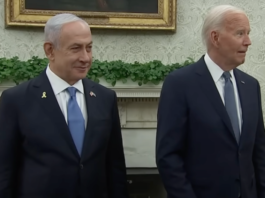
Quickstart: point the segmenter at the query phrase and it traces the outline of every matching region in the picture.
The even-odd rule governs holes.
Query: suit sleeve
[[[257,188],[258,198],[265,198],[265,133],[264,128],[263,117],[261,101],[261,98],[260,87],[258,83],[258,96],[259,102],[258,100],[259,110],[259,118],[257,127],[255,143],[254,147],[253,160],[255,168],[255,172],[256,182]]]
[[[122,136],[120,122],[119,113],[118,115],[117,98],[115,92],[114,94],[114,100],[112,112],[112,130],[108,148],[107,161],[107,171],[109,178],[108,182],[109,186],[110,198],[128,198],[127,187],[126,171],[125,158],[124,154]]]
[[[185,93],[185,85],[181,82],[183,77],[179,77],[172,74],[169,74],[166,78],[163,85],[161,92],[157,116],[157,126],[156,149],[156,161],[158,169],[163,183],[168,195],[168,198],[194,198],[196,197],[193,191],[192,187],[190,183],[186,177],[186,173],[184,167],[184,161],[183,159],[185,151],[186,144],[186,140],[188,124],[188,110],[186,98]]]
[[[17,116],[14,104],[13,103],[14,97],[10,96],[9,92],[4,91],[1,96],[0,101],[0,198],[13,198],[16,191],[15,183],[17,167],[18,161],[17,162],[18,156],[18,129]]]

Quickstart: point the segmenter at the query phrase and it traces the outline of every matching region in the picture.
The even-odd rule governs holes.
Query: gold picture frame
[[[26,9],[26,3],[28,4],[27,0],[5,0],[5,21],[6,27],[13,26],[28,26],[43,27],[48,19],[56,14],[66,12],[75,14],[88,22],[91,28],[108,29],[116,29],[157,30],[165,30],[176,31],[176,0],[153,0],[158,2],[158,13],[141,13],[104,11],[105,12],[75,10],[75,11],[58,10],[36,9]],[[44,2],[48,0],[35,0],[35,2]],[[145,0],[140,1],[144,2]]]

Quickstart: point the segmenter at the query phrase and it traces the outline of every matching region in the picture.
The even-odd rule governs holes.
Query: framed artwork
[[[160,30],[167,30],[176,31],[176,0],[5,0],[5,22],[6,26],[44,26],[47,20],[54,15],[61,13],[73,13],[87,21],[91,28],[124,29],[137,29]]]

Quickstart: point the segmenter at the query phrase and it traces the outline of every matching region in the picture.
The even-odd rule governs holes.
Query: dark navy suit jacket
[[[41,75],[29,81],[5,91],[2,94],[0,102],[0,198],[114,198],[127,198],[126,185],[126,171],[119,117],[118,113],[116,96],[115,92],[100,85],[88,79],[83,79],[84,90],[88,115],[88,120],[86,129],[83,149],[81,157],[79,156],[62,113],[45,72],[45,70]],[[97,97],[90,97],[90,91],[95,93]],[[43,92],[46,92],[46,98],[42,98]]]
[[[257,80],[238,69],[234,69],[234,74],[236,79],[241,105],[243,122],[239,146],[233,132],[231,123],[219,93],[208,69],[203,57],[196,63],[175,71],[169,74],[164,82],[159,103],[156,150],[156,158],[158,169],[168,194],[168,198],[238,198],[240,188],[240,193],[243,198],[265,198],[265,137],[261,101],[260,87]]]

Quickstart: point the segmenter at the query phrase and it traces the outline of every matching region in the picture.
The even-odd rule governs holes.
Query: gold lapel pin
[[[92,96],[95,97],[96,97],[95,93],[91,91],[90,94],[91,98]]]
[[[46,92],[43,92],[42,94],[42,98],[46,98],[47,96],[46,97]]]

